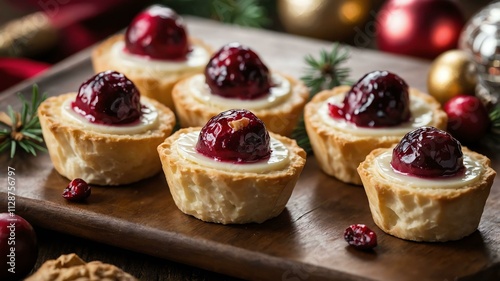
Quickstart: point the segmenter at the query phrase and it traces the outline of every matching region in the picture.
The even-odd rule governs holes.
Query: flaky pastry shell
[[[93,50],[91,57],[94,71],[97,73],[108,70],[114,70],[122,73],[135,83],[142,96],[150,97],[157,100],[174,111],[174,104],[172,98],[172,91],[175,84],[182,79],[197,73],[202,73],[206,65],[202,65],[196,68],[189,68],[174,71],[168,70],[161,70],[150,68],[147,64],[141,65],[136,65],[132,66],[124,63],[111,55],[111,51],[114,44],[120,41],[124,41],[124,34],[117,34],[104,41]],[[211,55],[212,49],[202,41],[196,38],[190,37],[190,43],[202,47]]]
[[[157,174],[161,169],[161,165],[156,148],[163,140],[171,134],[175,123],[175,117],[173,111],[156,101],[145,97],[140,97],[154,106],[158,111],[159,125],[156,129],[139,134],[126,134],[122,135],[101,133],[92,131],[72,122],[66,121],[62,115],[61,109],[64,102],[69,99],[75,100],[76,93],[70,93],[46,99],[38,108],[38,114],[45,142],[54,167],[59,173],[69,179],[81,178],[91,184],[104,185],[119,185],[132,183]]]
[[[391,136],[392,135],[376,136],[362,136],[356,135],[346,132],[325,124],[318,113],[319,110],[326,100],[337,95],[344,95],[350,90],[351,86],[340,86],[332,89],[323,91],[319,93],[305,106],[304,115],[306,129],[315,156],[322,170],[327,174],[347,183],[361,185],[361,180],[357,172],[357,168],[359,165],[371,151],[377,148],[382,148],[389,147],[399,142],[403,135]],[[447,121],[447,114],[441,109],[441,105],[432,97],[411,87],[409,92],[410,96],[417,96],[426,102],[433,112],[433,120],[429,125],[443,130],[446,129]]]
[[[179,130],[163,142],[158,148],[167,182],[175,203],[181,211],[204,221],[226,224],[261,223],[280,214],[284,209],[306,162],[306,152],[298,146],[294,140],[271,133],[269,135],[285,144],[289,151],[290,162],[285,168],[257,173],[230,172],[201,165],[185,159],[178,152],[174,144],[182,134],[201,130],[201,127],[192,127]]]
[[[309,95],[309,91],[305,85],[300,81],[288,75],[278,73],[290,82],[291,90],[290,97],[282,103],[274,107],[270,108],[251,110],[257,117],[263,121],[269,131],[285,136],[290,136],[303,112],[303,109],[308,100]],[[191,127],[204,126],[208,121],[212,117],[227,109],[220,108],[198,101],[190,88],[190,80],[193,77],[188,77],[176,84],[173,90],[173,97],[177,115],[181,127]]]
[[[489,159],[485,156],[472,151],[464,147],[462,152],[484,166],[484,171],[478,180],[470,184],[457,189],[441,188],[438,181],[434,188],[413,188],[409,185],[394,181],[389,178],[381,176],[374,162],[375,158],[383,153],[388,151],[392,152],[392,148],[376,149],[367,156],[365,161],[360,164],[358,170],[361,177],[368,200],[373,219],[377,226],[385,232],[394,236],[407,240],[431,242],[441,242],[460,239],[474,232],[477,228],[488,196],[495,177],[496,173],[491,167]],[[408,182],[412,182],[412,177],[408,175]]]

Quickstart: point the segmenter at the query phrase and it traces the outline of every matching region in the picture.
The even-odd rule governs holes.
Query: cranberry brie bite
[[[244,108],[250,110],[264,122],[269,131],[286,136],[290,136],[302,113],[309,96],[309,91],[302,82],[290,76],[276,72],[271,72],[256,53],[251,49],[238,43],[231,43],[224,46],[213,55],[205,69],[204,74],[197,74],[181,81],[174,87],[173,94],[175,106],[181,127],[203,126],[209,119],[222,111],[234,108]]]
[[[433,126],[438,128],[445,129],[447,121],[446,113],[441,109],[441,105],[432,97],[408,86],[402,78],[395,74],[385,71],[375,71],[367,74],[351,87],[347,86],[341,86],[318,93],[305,107],[304,117],[307,132],[315,155],[322,170],[327,174],[335,177],[343,182],[361,185],[361,180],[356,170],[358,166],[373,149],[393,146],[408,132],[415,128],[423,126]]]
[[[280,214],[285,208],[306,161],[306,153],[291,139],[268,132],[263,122],[248,110],[239,109],[225,111],[211,118],[205,126],[181,129],[165,140],[158,148],[167,182],[176,205],[181,211],[204,221],[226,224],[261,223]]]
[[[358,168],[369,202],[370,208],[374,221],[384,232],[403,239],[426,242],[457,240],[469,235],[477,229],[488,196],[496,174],[490,165],[490,161],[487,157],[460,146],[459,142],[446,132],[432,127],[421,127],[406,134],[394,148],[383,148],[374,150]]]
[[[122,72],[133,81],[143,96],[154,98],[173,110],[172,89],[175,83],[184,78],[203,71],[211,55],[211,49],[201,40],[189,36],[182,19],[176,12],[169,8],[158,5],[153,5],[137,15],[127,28],[125,35],[121,34],[113,36],[106,40],[95,49],[92,54],[92,61],[95,72],[99,72],[111,69]]]
[[[155,148],[171,133],[175,124],[175,117],[173,111],[153,99],[142,97],[132,81],[122,74],[114,71],[106,71],[92,77],[80,86],[78,93],[71,93],[49,98],[40,105],[38,111],[43,134],[54,168],[62,175],[69,179],[81,178],[91,184],[108,185],[118,185],[131,183],[154,175],[161,170],[161,164]]]

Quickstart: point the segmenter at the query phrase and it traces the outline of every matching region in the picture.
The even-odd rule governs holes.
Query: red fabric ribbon
[[[41,73],[50,67],[50,64],[28,60],[29,59],[11,58],[0,58],[0,92],[28,78],[32,77]]]
[[[100,0],[29,0],[23,1],[7,0],[13,7],[28,12],[39,10],[46,12],[52,23],[59,33],[59,39],[57,45],[47,52],[28,59],[10,58],[0,58],[0,92],[11,86],[35,75],[68,56],[89,46],[124,28],[136,14],[153,1],[115,0],[104,1]]]

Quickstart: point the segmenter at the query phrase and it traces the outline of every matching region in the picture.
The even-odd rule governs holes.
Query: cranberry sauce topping
[[[343,118],[347,121],[362,127],[385,127],[396,126],[409,120],[411,116],[409,105],[409,97],[408,86],[402,78],[390,72],[384,71],[374,71],[367,74],[356,83],[346,95],[342,105],[338,106],[333,104],[328,104],[330,116],[334,118]]]
[[[149,57],[154,59],[175,60],[186,60],[186,57],[190,50],[188,42],[188,36],[182,18],[171,9],[160,5],[153,5],[136,16],[126,30],[125,39],[125,50],[133,54]]]
[[[196,146],[196,150],[203,155],[217,160],[238,163],[242,163],[255,162],[269,158],[271,153],[270,144],[270,137],[268,132],[265,127],[264,123],[251,112],[244,109],[234,109],[225,111],[216,116],[212,117],[202,129],[199,136]]]
[[[140,96],[139,92],[133,83],[124,75],[115,71],[106,71],[97,74],[81,85],[75,101],[72,104],[73,109],[92,123],[105,124],[112,124],[114,125],[131,123],[138,120],[141,115],[141,109]]]
[[[268,93],[271,86],[271,76],[268,69],[256,53],[249,48],[238,43],[231,43],[222,47],[218,52],[213,55],[205,69],[205,75],[206,81],[212,93],[223,97],[232,98],[236,98],[244,100],[249,100],[258,98]]]
[[[393,150],[391,165],[395,170],[405,174],[421,177],[431,177],[454,176],[464,171],[463,156],[460,143],[447,132],[431,127],[421,127],[406,134]]]

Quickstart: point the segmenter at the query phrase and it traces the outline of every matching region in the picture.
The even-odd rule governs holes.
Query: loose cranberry
[[[126,30],[125,39],[125,50],[133,54],[150,57],[154,59],[177,60],[186,60],[186,57],[190,50],[188,42],[188,36],[182,18],[171,9],[160,5],[153,5],[136,16]]]
[[[393,150],[391,165],[395,170],[405,174],[421,177],[433,177],[452,176],[464,171],[463,156],[460,143],[447,132],[431,127],[421,127],[406,134]]]
[[[474,96],[464,95],[459,95],[449,100],[444,106],[444,110],[448,116],[448,121],[447,130],[456,138],[464,144],[471,144],[477,141],[487,133],[491,125],[491,121],[487,111],[480,99]]]
[[[408,86],[402,78],[390,72],[384,71],[374,71],[367,74],[356,83],[347,94],[341,106],[329,104],[330,115],[334,118],[342,118],[359,126],[364,127],[383,127],[396,126],[409,120],[411,116],[409,104],[409,97]]]
[[[198,141],[196,145],[196,149],[199,153],[217,160],[238,163],[259,161],[268,158],[271,152],[270,145],[270,137],[268,132],[265,127],[264,123],[251,112],[244,109],[232,109],[221,113],[211,118],[200,132]]]
[[[30,273],[34,266],[38,255],[38,248],[36,234],[30,223],[20,216],[16,215],[13,213],[0,213],[0,280],[10,281],[21,280]]]
[[[141,111],[140,96],[139,92],[133,83],[124,75],[115,71],[106,71],[97,74],[81,85],[75,101],[72,104],[73,109],[78,113],[87,118],[90,122],[102,124],[127,124],[138,120],[141,115]]]
[[[91,195],[91,189],[89,185],[82,179],[78,178],[71,180],[68,186],[64,189],[62,196],[66,199],[70,201],[73,201],[78,202],[83,201]]]
[[[218,52],[213,55],[205,69],[205,75],[206,81],[212,93],[223,97],[234,98],[245,100],[255,99],[269,93],[271,85],[271,77],[268,69],[255,52],[249,48],[238,43],[231,43],[222,47]]]
[[[344,237],[348,244],[358,249],[363,250],[368,250],[372,249],[377,246],[377,238],[376,233],[369,228],[363,224],[353,224],[346,229],[344,233]]]

